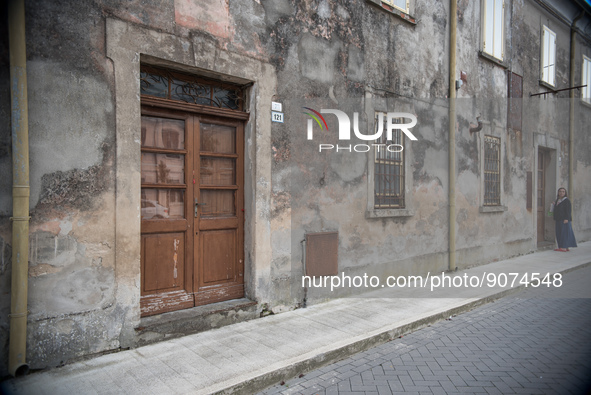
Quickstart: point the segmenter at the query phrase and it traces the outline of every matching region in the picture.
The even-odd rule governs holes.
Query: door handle
[[[195,199],[194,202],[194,216],[197,217],[198,215],[198,206],[201,205],[206,205],[206,203],[199,203],[197,199]]]

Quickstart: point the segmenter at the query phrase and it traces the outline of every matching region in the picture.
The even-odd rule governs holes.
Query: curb
[[[382,332],[334,349],[305,359],[243,381],[239,383],[229,385],[220,389],[223,383],[217,384],[204,389],[198,393],[219,394],[250,394],[261,391],[282,381],[286,381],[297,376],[339,361],[357,353],[365,351],[373,347],[383,344],[407,334],[443,320],[451,316],[460,314],[523,290],[526,285],[520,285],[445,311],[431,315],[410,323],[386,330]],[[563,274],[590,266],[591,261],[556,272]]]

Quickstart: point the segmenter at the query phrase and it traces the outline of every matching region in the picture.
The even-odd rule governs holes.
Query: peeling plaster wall
[[[573,226],[578,241],[589,240],[590,225],[588,211],[582,207],[588,207],[589,179],[590,170],[588,157],[591,147],[588,135],[585,131],[590,120],[591,108],[581,103],[579,91],[575,91],[575,158],[569,158],[569,129],[570,91],[565,91],[554,95],[529,97],[529,93],[536,93],[546,91],[545,87],[539,84],[541,35],[542,26],[546,25],[556,33],[556,89],[570,87],[570,26],[556,20],[546,11],[532,1],[522,1],[513,3],[513,34],[516,38],[513,51],[512,68],[523,77],[523,106],[522,161],[515,164],[535,174],[538,163],[537,148],[548,149],[553,160],[548,171],[551,176],[547,179],[546,206],[556,197],[556,190],[562,186],[568,188],[569,180],[569,161],[574,160],[574,195],[569,193],[574,207]],[[581,83],[582,54],[589,54],[588,42],[577,35],[576,43],[575,74],[575,86]],[[550,218],[546,218],[546,239],[554,240],[554,221]],[[534,239],[537,221],[534,215],[533,223]],[[537,202],[534,196],[534,214],[537,207]],[[538,185],[534,175],[534,191]]]
[[[26,2],[31,161],[31,211],[28,357],[33,368],[55,366],[82,356],[140,344],[134,329],[139,325],[140,239],[139,63],[146,60],[198,73],[254,83],[248,93],[249,122],[245,125],[245,295],[276,313],[352,293],[343,289],[333,293],[301,287],[306,232],[339,231],[339,271],[351,275],[419,275],[448,268],[448,111],[449,1],[411,1],[411,12],[418,22],[414,25],[364,0],[280,0],[272,1],[182,0],[124,1],[116,0],[48,2],[43,0]],[[557,86],[568,86],[569,30],[530,0],[509,2],[505,22],[505,62],[503,66],[479,56],[481,1],[459,0],[457,68],[468,75],[467,83],[457,92],[456,168],[457,267],[463,268],[536,250],[536,207],[526,209],[526,172],[536,172],[538,146],[554,150],[556,185],[568,185],[568,92],[545,99],[528,95],[538,91],[540,25],[548,22],[557,34]],[[357,112],[362,133],[373,130],[375,111],[409,112],[417,116],[416,141],[406,142],[406,213],[398,216],[371,218],[374,174],[372,153],[318,152],[318,143],[338,144],[336,117],[327,115],[329,134],[315,129],[314,141],[307,140],[303,106]],[[591,137],[584,132],[591,121],[591,107],[576,101],[576,122],[574,226],[579,241],[591,238],[591,179],[590,163]],[[2,295],[9,295],[11,266],[11,183],[10,124],[5,122],[0,125],[0,280]],[[483,212],[483,141],[485,134],[502,138],[502,211]],[[507,129],[507,68],[523,77],[523,129],[520,134]],[[0,34],[0,95],[0,119],[10,119],[7,34]],[[0,301],[0,375],[6,374],[9,299]],[[285,124],[270,123],[271,100],[284,104]],[[577,39],[577,81],[581,81],[580,54],[591,55],[587,40]],[[483,126],[479,133],[469,133],[479,115]],[[350,144],[365,143],[355,138]]]
[[[504,68],[480,56],[481,1],[459,1],[458,6],[458,46],[456,79],[460,80],[460,72],[464,72],[468,78],[457,92],[456,164],[457,168],[456,203],[456,227],[457,267],[462,268],[532,251],[531,238],[533,234],[531,226],[531,213],[525,212],[525,171],[516,166],[515,160],[520,160],[509,152],[511,137],[507,130],[507,95],[508,77]],[[501,205],[505,210],[484,213],[484,183],[483,179],[484,141],[486,134],[501,139]],[[504,60],[509,63],[512,33],[512,23],[508,5],[505,12],[505,43]],[[483,124],[479,132],[471,133],[470,128],[477,126],[477,116]],[[513,191],[511,187],[514,181],[520,184],[519,191]]]
[[[424,16],[421,23],[414,26],[366,3],[352,2],[318,2],[318,13],[312,0],[294,3],[294,15],[284,15],[271,29],[270,38],[278,51],[271,59],[277,63],[279,86],[276,99],[285,105],[286,124],[272,124],[273,184],[273,216],[271,222],[273,233],[272,289],[276,310],[322,300],[339,295],[309,289],[306,296],[299,285],[303,270],[303,248],[301,242],[308,232],[339,231],[339,270],[354,275],[372,272],[382,276],[389,274],[424,273],[431,269],[444,269],[446,264],[447,237],[446,168],[447,155],[441,151],[447,144],[447,104],[436,102],[446,95],[447,54],[445,45],[420,46],[427,37],[437,43],[446,43],[446,6],[439,2],[417,5],[417,12]],[[339,108],[350,114],[363,111],[367,92],[375,96],[376,105],[372,105],[369,117],[373,117],[373,111],[394,111],[403,107],[420,119],[416,128],[420,141],[412,142],[412,154],[408,161],[407,177],[411,177],[409,203],[418,207],[413,217],[367,219],[368,185],[368,154],[350,153],[318,153],[318,139],[312,145],[305,137],[305,121],[295,115],[305,104],[314,108]],[[338,144],[336,136],[322,134],[321,143]],[[368,114],[362,114],[361,129],[368,130]],[[326,116],[330,130],[337,130],[334,120]],[[429,250],[429,259],[417,258]],[[264,2],[267,13],[273,2]],[[291,248],[280,247],[280,243],[289,244]],[[407,97],[424,98],[416,101]]]
[[[546,97],[529,97],[529,94],[548,90],[539,84],[541,31],[543,24],[548,25],[557,35],[556,88],[569,87],[570,28],[557,20],[533,1],[515,1],[508,4],[505,11],[505,46],[503,64],[496,63],[476,54],[479,49],[479,32],[480,28],[481,2],[459,1],[458,6],[458,80],[460,71],[467,73],[467,81],[458,92],[457,164],[458,176],[456,209],[458,226],[457,240],[459,267],[499,259],[497,250],[508,256],[524,253],[536,249],[537,236],[536,197],[532,209],[526,209],[527,193],[526,189],[527,171],[534,175],[533,193],[537,186],[536,173],[538,147],[553,150],[557,142],[555,169],[548,169],[548,177],[557,172],[556,179],[548,182],[546,200],[547,206],[559,185],[568,185],[569,93],[564,92]],[[478,212],[482,202],[482,176],[479,170],[482,159],[482,143],[485,134],[501,138],[502,160],[502,186],[501,205],[506,206],[506,211],[487,213]],[[508,88],[508,69],[523,77],[522,130],[517,131],[507,128]],[[553,220],[546,218],[547,240],[553,240]],[[477,115],[484,124],[480,132],[471,135],[468,128],[476,126]],[[577,129],[580,135],[584,111],[576,111]],[[578,145],[582,137],[577,137],[576,142],[581,154],[589,151],[589,145]],[[588,239],[588,226],[581,226],[580,240]],[[575,178],[588,174],[588,170],[576,169]],[[585,183],[575,182],[576,188],[586,189]],[[577,59],[577,66],[580,70],[581,55]],[[585,200],[584,194],[579,197]]]
[[[27,70],[29,119],[31,210],[29,246],[28,339],[27,357],[32,368],[55,366],[76,357],[119,347],[118,332],[123,317],[116,307],[114,272],[114,161],[114,108],[112,98],[112,76],[105,72],[109,67],[103,48],[104,35],[101,11],[85,2],[72,2],[67,12],[51,2],[27,2],[26,8]],[[8,322],[11,269],[10,259],[11,227],[8,217],[12,214],[10,175],[12,171],[10,149],[3,143],[2,160],[3,174],[0,216],[0,245],[2,249],[2,269],[0,273],[3,297],[0,309],[0,321],[3,328],[0,374],[6,375]],[[2,43],[2,66],[8,68],[7,43]],[[3,112],[10,104],[8,89],[2,89],[8,96],[2,102]],[[10,131],[10,121],[0,125],[4,137],[4,130]],[[1,141],[10,145],[10,138]],[[9,79],[2,78],[3,84]]]

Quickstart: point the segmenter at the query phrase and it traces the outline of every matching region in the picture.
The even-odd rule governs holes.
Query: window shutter
[[[491,55],[494,55],[493,49],[494,37],[494,0],[484,0],[484,34],[483,51]]]
[[[556,37],[555,33],[551,33],[549,39],[549,63],[548,67],[549,73],[549,81],[548,81],[551,85],[555,85],[555,71],[556,43]]]
[[[497,58],[502,59],[503,55],[502,53],[503,45],[503,26],[504,14],[503,10],[504,6],[504,0],[494,0],[494,27],[493,31],[494,37],[493,48],[492,46],[493,55]]]
[[[542,64],[541,77],[542,81],[548,81],[548,63],[549,41],[549,37],[548,30],[547,32],[545,25],[543,30],[542,45]]]
[[[555,63],[556,59],[556,34],[547,27],[543,25],[542,50],[541,79],[546,82],[554,86],[555,84],[556,67]]]
[[[583,85],[587,84],[588,76],[587,71],[588,65],[587,60],[584,56],[583,59],[583,66],[581,84]],[[582,99],[586,101],[587,97],[588,87],[584,87],[582,90]]]
[[[522,110],[523,88],[523,84],[522,77],[512,72],[509,72],[509,76],[508,109],[508,114],[507,118],[508,122],[508,128],[509,128],[515,131],[522,131]]]
[[[591,89],[590,85],[591,81],[591,69],[590,64],[591,62],[585,57],[583,57],[583,70],[582,85],[587,85],[587,86],[583,88],[582,95],[583,100],[590,101],[590,95]]]

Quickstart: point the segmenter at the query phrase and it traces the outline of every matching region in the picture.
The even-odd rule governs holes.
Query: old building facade
[[[198,306],[245,298],[256,303],[256,313],[277,313],[362,291],[348,287],[335,290],[302,286],[302,277],[307,273],[389,276],[459,269],[545,248],[554,241],[553,221],[546,214],[559,186],[568,187],[573,203],[575,233],[579,242],[591,238],[591,7],[583,1],[489,0],[447,2],[436,0],[175,0],[122,2],[111,0],[55,2],[39,0],[25,3],[30,169],[30,221],[28,282],[27,361],[33,369],[54,366],[87,355],[136,346],[151,339],[142,329],[148,320],[175,320],[170,311],[189,313]],[[3,23],[0,56],[1,111],[0,136],[0,253],[2,375],[7,374],[12,257],[12,159],[8,23]],[[6,7],[1,20],[9,21]]]

